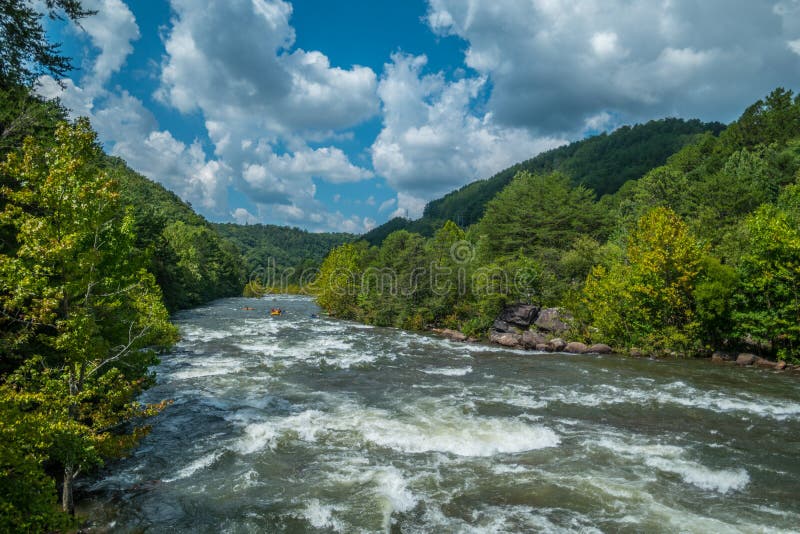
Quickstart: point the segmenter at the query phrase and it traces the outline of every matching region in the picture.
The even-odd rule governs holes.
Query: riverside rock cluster
[[[569,314],[557,308],[543,308],[530,304],[514,304],[504,308],[492,325],[489,337],[489,341],[509,348],[581,354],[588,353],[608,354],[614,352],[608,345],[602,344],[587,345],[577,341],[567,341],[563,338],[569,333],[573,319]],[[455,341],[468,341],[467,336],[458,331],[446,329],[435,329],[434,331]]]
[[[576,341],[565,341],[571,330],[574,319],[569,313],[558,308],[543,308],[530,304],[514,304],[503,309],[494,322],[489,334],[489,342],[510,348],[530,350],[579,354],[611,354],[616,351],[606,344],[589,345]],[[740,367],[749,367],[800,372],[800,365],[792,365],[782,361],[769,360],[754,354],[746,353],[733,354],[717,351],[712,354],[710,362],[720,364],[734,364]],[[434,332],[454,341],[478,341],[457,330],[433,328]],[[648,356],[645,352],[634,348],[626,352],[630,355],[636,357]]]

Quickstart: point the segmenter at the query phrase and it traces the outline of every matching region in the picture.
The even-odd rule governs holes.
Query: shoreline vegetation
[[[448,220],[429,237],[403,229],[390,233],[376,246],[363,241],[341,245],[327,256],[312,287],[319,305],[332,316],[413,330],[448,329],[469,338],[490,339],[504,344],[524,332],[504,331],[497,323],[505,309],[516,303],[567,310],[572,319],[568,338],[585,345],[604,344],[626,353],[676,357],[715,356],[714,361],[728,361],[734,354],[739,365],[786,366],[800,364],[800,97],[780,88],[754,104],[718,135],[703,134],[668,158],[667,162],[601,197],[561,172],[535,174],[524,170],[486,204],[482,218],[466,229]]]

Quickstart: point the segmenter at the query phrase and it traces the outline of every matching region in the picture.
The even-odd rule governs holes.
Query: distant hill
[[[315,233],[295,228],[261,224],[249,225],[241,225],[230,223],[221,223],[212,225],[220,235],[235,246],[243,258],[244,266],[248,276],[272,265],[280,272],[291,267],[296,271],[289,281],[295,283],[304,269],[316,269],[330,251],[341,244],[355,240],[357,236],[346,233]]]
[[[246,273],[243,268],[241,255],[235,246],[229,242],[203,217],[195,212],[189,204],[161,185],[130,169],[122,159],[108,156],[102,163],[120,184],[120,191],[124,202],[132,208],[135,219],[137,241],[139,248],[149,251],[151,262],[150,268],[162,289],[165,303],[170,311],[191,307],[219,298],[241,295]]]
[[[487,203],[499,193],[519,171],[542,172],[561,171],[570,177],[574,185],[583,184],[595,191],[598,196],[614,193],[627,181],[641,177],[649,170],[664,164],[668,157],[707,131],[717,135],[726,127],[720,123],[704,123],[696,119],[688,120],[667,118],[632,126],[624,126],[610,133],[604,133],[542,153],[531,159],[514,165],[489,178],[471,183],[427,204],[421,218],[413,221],[401,218],[395,218],[365,234],[361,237],[372,244],[380,244],[391,232],[402,229],[430,236],[445,220],[451,220],[464,227],[474,224],[483,214]]]

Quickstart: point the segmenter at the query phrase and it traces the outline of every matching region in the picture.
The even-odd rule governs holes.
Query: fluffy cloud
[[[257,217],[244,208],[236,208],[231,214],[232,219],[239,224],[257,224],[259,221],[258,217]]]
[[[309,147],[308,142],[349,138],[338,132],[359,123],[378,113],[377,77],[371,69],[357,66],[347,69],[332,67],[327,57],[319,51],[291,50],[295,36],[289,21],[292,10],[291,5],[280,0],[171,0],[174,16],[165,43],[166,54],[161,71],[161,85],[155,97],[185,113],[199,111],[202,115],[216,155],[233,170],[233,184],[262,206],[261,213],[294,221],[307,216],[307,210],[313,205],[315,214],[321,207],[314,202],[314,178],[334,183],[354,182],[372,178],[373,172],[352,164],[346,154],[337,146]],[[335,214],[328,221],[340,220]]]
[[[456,35],[468,41],[465,63],[492,81],[493,89],[489,106],[499,124],[528,128],[534,132],[575,134],[585,122],[605,111],[615,112],[625,122],[667,115],[700,116],[707,119],[730,120],[748,104],[779,85],[791,85],[800,63],[793,51],[800,35],[800,4],[795,0],[779,2],[747,2],[674,0],[660,3],[636,0],[572,0],[556,2],[550,0],[475,2],[455,0],[429,0],[428,25],[439,35]]]
[[[441,73],[423,74],[422,70],[427,61],[427,57],[394,54],[377,88],[383,105],[383,128],[371,148],[374,168],[399,192],[397,213],[416,218],[421,212],[425,201],[478,178],[485,178],[515,162],[528,158],[541,151],[562,144],[564,140],[551,137],[535,138],[524,128],[500,127],[490,113],[475,112],[475,102],[487,89],[485,77],[464,78],[448,82]]]
[[[100,49],[100,54],[95,59],[91,69],[93,76],[91,77],[92,83],[101,86],[107,82],[111,75],[119,70],[133,50],[132,42],[140,37],[138,25],[132,12],[122,0],[86,0],[83,4],[86,9],[98,11],[96,15],[83,20],[81,24],[90,37],[93,44]]]
[[[376,75],[370,68],[356,66],[346,69],[331,66],[327,57],[319,51],[290,50],[294,42],[294,30],[289,24],[292,6],[280,0],[171,0],[175,15],[165,42],[166,53],[158,97],[184,113],[200,109],[207,121],[229,128],[224,133],[246,138],[251,134],[279,136],[306,131],[316,132],[337,130],[355,125],[377,113],[378,103],[375,95]]]

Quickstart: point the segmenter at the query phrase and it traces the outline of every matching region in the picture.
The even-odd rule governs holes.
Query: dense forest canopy
[[[339,247],[326,258],[316,285],[320,304],[335,314],[377,324],[414,328],[441,326],[462,330],[469,335],[484,336],[504,304],[519,302],[566,308],[575,318],[572,336],[588,341],[608,343],[618,348],[645,347],[649,352],[692,355],[715,349],[743,349],[790,361],[800,358],[800,97],[780,88],[748,108],[739,119],[717,135],[719,127],[692,121],[657,121],[551,151],[484,182],[478,182],[429,205],[426,214],[456,214],[447,205],[481,206],[481,216],[465,230],[449,221],[430,234],[413,232],[400,220],[385,225],[393,231],[383,238],[378,228],[379,247],[366,242]],[[671,138],[677,151],[632,164],[630,138],[654,128],[657,134],[639,146],[646,151]],[[620,170],[607,175],[615,164],[643,173],[637,180]],[[487,192],[508,177],[509,181],[489,196]],[[609,193],[598,199],[590,187]],[[598,174],[592,174],[591,161],[597,160]],[[647,168],[660,157],[663,164]]]
[[[241,225],[229,223],[213,224],[214,229],[225,239],[234,245],[243,259],[247,280],[255,280],[266,286],[278,287],[282,284],[302,285],[312,280],[318,267],[327,254],[335,247],[355,239],[355,235],[344,233],[314,233],[296,228],[257,224],[251,225]]]

